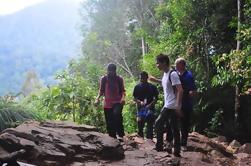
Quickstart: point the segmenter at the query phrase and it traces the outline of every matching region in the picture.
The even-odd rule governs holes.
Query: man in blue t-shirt
[[[183,116],[181,119],[181,145],[183,148],[183,150],[185,150],[187,145],[187,140],[190,127],[190,122],[191,114],[193,110],[193,98],[196,94],[197,93],[194,79],[192,73],[186,69],[186,63],[185,59],[181,58],[179,58],[175,60],[176,70],[177,70],[181,80],[182,81],[183,93],[182,102],[182,106],[181,110],[183,111]]]
[[[143,133],[145,123],[147,123],[147,127],[146,138],[149,139],[153,139],[153,126],[155,118],[154,116],[155,108],[155,104],[158,99],[158,94],[159,94],[156,86],[148,82],[148,73],[144,71],[140,74],[140,83],[136,85],[133,92],[134,100],[136,102],[138,111],[137,112],[138,133],[139,137],[144,137],[144,131]]]

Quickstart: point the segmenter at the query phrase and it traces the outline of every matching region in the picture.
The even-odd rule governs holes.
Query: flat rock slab
[[[25,149],[26,153],[20,159],[31,164],[38,165],[67,165],[73,162],[82,162],[104,160],[121,160],[124,156],[124,150],[118,140],[112,138],[105,134],[99,133],[95,127],[84,125],[77,125],[71,122],[45,122],[41,123],[32,121],[26,122],[16,128],[12,128],[4,130],[0,136],[0,145],[5,151],[10,152],[17,151],[21,149]]]
[[[127,142],[134,141],[139,145],[134,148],[129,148],[125,152],[125,159],[118,161],[101,161],[89,163],[84,163],[87,165],[94,166],[176,166],[174,165],[181,166],[179,165],[186,166],[226,166],[247,165],[251,163],[250,155],[246,154],[240,154],[236,157],[232,154],[228,153],[226,148],[219,142],[202,135],[194,132],[189,135],[188,147],[188,151],[181,151],[181,158],[174,157],[173,155],[166,152],[158,152],[154,149],[156,140],[153,142],[139,138],[128,136],[129,141]]]
[[[226,148],[230,145],[226,142],[222,143],[216,139],[212,139],[195,132],[189,134],[187,151],[182,151],[180,158],[174,157],[173,155],[166,152],[158,152],[154,150],[156,139],[152,140],[145,140],[134,135],[129,135],[124,138],[124,142],[121,143],[117,140],[112,138],[105,134],[99,133],[95,127],[83,125],[77,125],[71,122],[45,122],[41,123],[37,122],[26,122],[16,128],[7,129],[0,134],[0,157],[5,155],[11,152],[15,152],[23,148],[27,152],[21,157],[17,159],[22,162],[21,166],[27,163],[39,166],[125,166],[173,166],[177,165],[192,166],[202,165],[207,166],[222,166],[251,165],[251,155],[247,153],[230,153]],[[246,144],[243,149],[248,149]],[[238,151],[243,151],[240,147]]]

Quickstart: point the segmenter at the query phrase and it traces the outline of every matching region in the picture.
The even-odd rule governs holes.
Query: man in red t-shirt
[[[117,75],[116,72],[116,65],[112,64],[109,64],[107,68],[107,75],[103,76],[101,79],[100,84],[99,93],[96,99],[95,103],[98,104],[101,96],[104,96],[104,111],[106,123],[107,131],[110,137],[117,138],[116,133],[118,136],[119,141],[123,141],[124,132],[123,121],[122,112],[123,106],[125,103],[125,91],[123,78]]]

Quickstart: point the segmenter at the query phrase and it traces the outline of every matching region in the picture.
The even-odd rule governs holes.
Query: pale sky
[[[36,4],[46,1],[47,0],[0,0],[0,15],[5,15],[12,14],[19,11]],[[82,1],[80,0],[75,0],[78,1]]]

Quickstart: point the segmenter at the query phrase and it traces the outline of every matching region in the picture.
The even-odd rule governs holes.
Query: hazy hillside
[[[24,10],[11,15],[4,16],[0,16],[0,78],[1,82],[0,87],[0,95],[12,91],[19,91],[24,79],[25,72],[32,69],[37,71],[38,74],[45,84],[52,83],[54,74],[57,71],[65,67],[69,59],[77,56],[80,52],[81,35],[80,32],[79,2],[72,0],[47,0],[46,2],[27,8]]]

